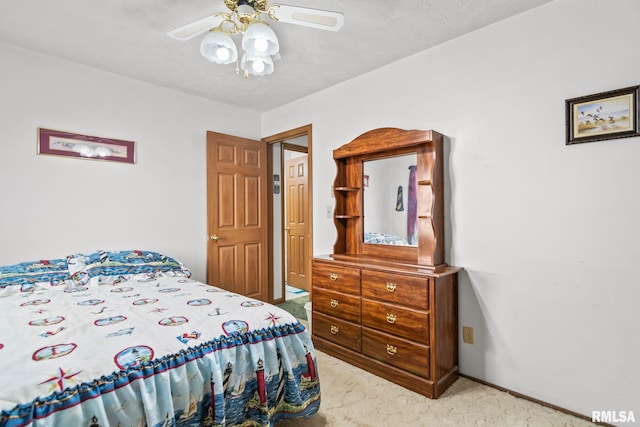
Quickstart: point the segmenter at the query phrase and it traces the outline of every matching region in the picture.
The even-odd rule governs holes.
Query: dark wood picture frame
[[[111,161],[134,164],[135,162],[135,145],[133,141],[128,141],[115,139],[84,135],[42,128],[38,128],[38,154],[54,155],[96,160]]]
[[[565,100],[566,118],[566,145],[628,137],[640,136],[638,127],[640,106],[638,103],[640,86],[634,86]]]

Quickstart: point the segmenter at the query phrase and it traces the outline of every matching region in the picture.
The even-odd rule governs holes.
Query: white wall
[[[1,71],[0,80],[0,225],[0,264],[62,256],[79,251],[102,249],[146,249],[160,251],[183,261],[193,270],[195,278],[204,281],[206,273],[206,131],[211,130],[252,138],[260,137],[260,117],[257,113],[226,106],[6,45],[0,44]],[[37,127],[135,141],[137,161],[134,165],[37,155]]]
[[[637,283],[640,231],[637,218],[640,207],[640,137],[565,146],[565,99],[640,84],[640,59],[638,52],[640,4],[637,0],[617,0],[604,3],[593,0],[558,0],[262,115],[262,135],[271,135],[309,123],[313,123],[314,254],[330,253],[335,239],[334,224],[324,216],[326,206],[334,204],[329,191],[335,172],[331,158],[332,150],[370,129],[386,126],[437,130],[447,136],[447,262],[466,268],[460,277],[459,324],[475,327],[476,345],[460,344],[460,372],[591,417],[591,410],[633,410],[640,419],[640,377],[637,366],[640,288]]]

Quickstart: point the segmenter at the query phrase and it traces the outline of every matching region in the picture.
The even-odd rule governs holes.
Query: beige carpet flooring
[[[537,427],[574,426],[594,426],[590,422],[514,396],[464,378],[458,379],[438,400],[432,400],[387,381],[340,360],[318,351],[317,360],[321,391],[321,404],[319,412],[310,419],[283,420],[276,427],[317,427],[321,426],[354,427],[387,426],[391,427],[410,426],[460,427],[467,426],[507,427],[528,426]]]

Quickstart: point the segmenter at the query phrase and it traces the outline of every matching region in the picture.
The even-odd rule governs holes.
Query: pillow
[[[155,252],[136,250],[126,251],[97,251],[86,255],[80,254],[68,257],[69,273],[77,284],[85,284],[94,278],[100,283],[112,283],[135,279],[147,279],[162,276],[179,276],[190,277],[191,273],[183,264],[173,258]]]
[[[0,266],[0,289],[13,285],[20,285],[24,291],[30,290],[38,284],[48,284],[56,286],[71,280],[66,259],[54,259],[50,260],[42,260],[26,262],[5,266]]]

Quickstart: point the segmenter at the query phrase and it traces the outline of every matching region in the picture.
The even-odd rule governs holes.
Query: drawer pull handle
[[[337,280],[339,276],[338,275],[337,273],[331,273],[330,276],[330,280],[335,281]]]
[[[331,299],[330,302],[331,307],[335,308],[336,307],[339,305],[339,301],[334,299]]]
[[[396,322],[397,316],[393,314],[389,313],[386,314],[386,319],[388,323],[393,324]]]
[[[393,292],[395,291],[397,286],[396,283],[388,282],[386,282],[386,288],[389,292]]]
[[[388,355],[393,355],[397,354],[397,347],[389,344],[386,345]]]
[[[330,330],[331,334],[335,335],[339,333],[339,327],[334,325],[331,325]]]

